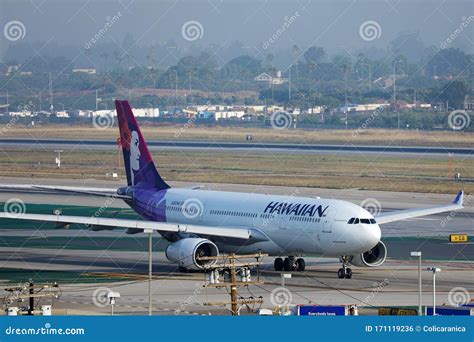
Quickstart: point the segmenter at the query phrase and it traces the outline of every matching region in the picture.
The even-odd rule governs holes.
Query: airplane
[[[199,187],[187,188],[173,188],[163,179],[155,165],[128,101],[124,100],[115,100],[122,149],[128,185],[119,188],[115,191],[47,186],[25,186],[38,190],[45,190],[121,199],[141,216],[141,220],[96,217],[69,216],[58,213],[54,215],[1,212],[0,218],[46,221],[55,222],[59,225],[83,224],[95,231],[127,227],[127,233],[157,232],[170,243],[164,253],[168,260],[178,265],[180,270],[203,270],[217,261],[200,258],[217,256],[221,253],[267,253],[274,258],[274,270],[279,271],[305,271],[305,256],[338,257],[342,265],[337,272],[340,279],[353,277],[350,266],[367,267],[376,267],[383,264],[387,256],[387,248],[381,240],[381,224],[449,211],[456,211],[463,208],[463,190],[458,193],[453,203],[442,206],[379,213],[375,216],[361,206],[342,200],[304,197],[203,190]]]

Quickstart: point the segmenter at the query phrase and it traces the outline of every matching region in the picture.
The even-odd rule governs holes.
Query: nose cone
[[[378,224],[372,224],[370,225],[364,225],[365,237],[365,238],[367,242],[367,250],[371,249],[379,243],[381,238],[381,230]]]

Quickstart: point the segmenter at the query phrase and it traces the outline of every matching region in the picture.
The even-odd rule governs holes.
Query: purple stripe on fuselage
[[[157,191],[155,190],[135,188],[133,194],[133,202],[131,205],[132,208],[144,218],[148,220],[159,222],[167,222],[166,217],[166,197],[167,189]]]

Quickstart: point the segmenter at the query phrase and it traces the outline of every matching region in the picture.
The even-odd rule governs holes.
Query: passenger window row
[[[230,211],[212,210],[211,209],[210,214],[215,215],[238,216],[236,217],[251,217],[256,218],[258,215],[254,213],[238,212]]]
[[[365,224],[376,224],[376,220],[372,218],[373,219],[366,219],[360,218],[362,219],[356,218],[350,218],[348,222],[348,224],[360,224],[358,223]]]
[[[319,218],[303,217],[290,217],[290,221],[294,221],[311,222],[320,222],[320,220]]]

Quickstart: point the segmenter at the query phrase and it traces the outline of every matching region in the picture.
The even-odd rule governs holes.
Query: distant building
[[[283,111],[286,109],[282,106],[279,106],[274,105],[270,106],[267,106],[267,113],[271,114],[271,113]]]
[[[21,64],[16,64],[14,65],[9,65],[6,67],[6,71],[5,74],[8,75],[12,74],[14,72],[19,70],[21,66]]]
[[[381,103],[383,104],[377,103],[373,103],[375,104],[352,104],[345,106],[339,107],[338,110],[339,111],[344,113],[349,112],[370,112],[378,110],[380,108],[384,107],[388,107],[391,105],[387,103]]]
[[[70,117],[92,117],[94,112],[90,110],[72,110],[74,111],[69,111],[68,113]]]
[[[71,71],[74,73],[79,73],[92,74],[96,74],[96,69],[94,68],[76,68]]]
[[[400,106],[401,109],[422,109],[427,110],[432,109],[432,105],[428,103],[420,103],[416,102],[418,103],[406,103]]]
[[[216,111],[214,114],[215,120],[226,119],[237,118],[239,119],[246,115],[245,111],[241,110],[240,111],[236,110],[234,111]]]
[[[136,117],[142,117],[155,118],[160,116],[160,112],[159,108],[136,108],[132,110],[134,111],[133,112]]]
[[[255,81],[264,82],[266,82],[271,83],[272,81],[272,76],[271,76],[267,73],[262,73],[260,74],[254,78]]]
[[[326,109],[322,106],[315,106],[311,108],[310,107],[307,111],[307,114],[320,114],[324,112],[325,110]]]
[[[474,111],[474,95],[466,95],[464,101],[464,110],[469,111]]]
[[[15,117],[28,117],[32,116],[32,113],[29,111],[22,111],[14,112],[10,111],[9,114],[10,116]]]
[[[205,111],[203,112],[202,112],[198,114],[198,118],[203,119],[215,119],[215,113],[210,112],[206,111]]]
[[[58,111],[55,113],[56,117],[61,118],[69,118],[69,115],[67,111]]]
[[[160,112],[159,108],[133,108],[133,113],[135,117],[141,117],[154,118],[159,117],[160,113]],[[111,115],[116,117],[117,115],[116,110],[100,110],[92,112],[92,116],[109,116]]]
[[[288,79],[282,77],[282,73],[281,71],[277,71],[276,76],[272,76],[267,73],[262,73],[255,77],[254,80],[260,82],[266,82],[270,84],[277,85],[284,84],[282,83],[288,82]]]

